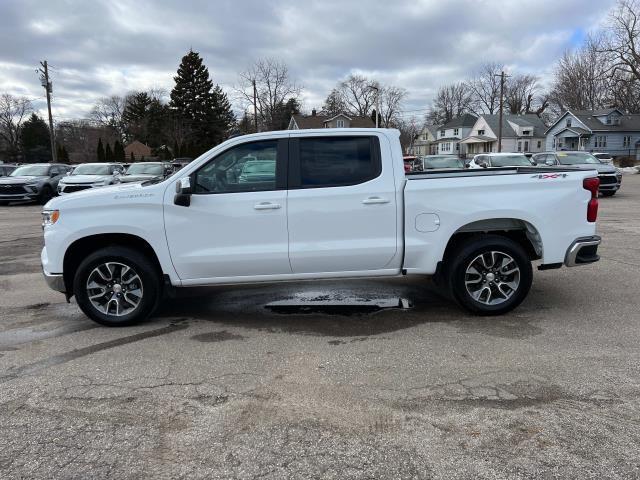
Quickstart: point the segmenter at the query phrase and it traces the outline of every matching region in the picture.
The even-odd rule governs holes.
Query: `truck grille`
[[[62,191],[66,193],[70,193],[87,189],[91,188],[91,186],[89,185],[65,185],[62,189]]]
[[[23,186],[19,185],[0,185],[0,195],[25,194],[26,192]]]
[[[599,177],[600,183],[601,185],[605,185],[616,184],[617,182],[617,177],[614,175],[602,175],[600,176]]]

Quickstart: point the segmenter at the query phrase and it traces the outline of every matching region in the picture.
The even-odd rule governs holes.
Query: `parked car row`
[[[11,202],[36,201],[43,205],[55,195],[65,195],[79,191],[121,183],[148,182],[154,182],[163,180],[177,171],[187,164],[189,159],[177,159],[173,162],[143,162],[130,164],[116,163],[87,163],[74,166],[64,164],[46,163],[39,164],[13,165],[0,164],[0,205],[5,205]]]
[[[598,156],[582,151],[555,151],[534,154],[529,158],[522,153],[484,153],[476,155],[466,162],[455,155],[430,155],[419,157],[414,157],[408,162],[405,156],[405,173],[425,172],[435,170],[459,169],[466,168],[473,169],[503,167],[517,167],[536,166],[590,168],[598,171],[600,183],[599,192],[604,196],[613,196],[621,188],[622,178],[622,172],[610,163],[608,154],[597,154]]]

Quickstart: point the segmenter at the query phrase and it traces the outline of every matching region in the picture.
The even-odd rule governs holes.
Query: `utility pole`
[[[498,138],[498,153],[500,153],[502,149],[502,134],[503,112],[503,100],[504,94],[505,74],[502,70],[500,74],[495,76],[500,76],[500,90],[499,113]]]
[[[253,93],[254,114],[254,124],[256,132],[258,132],[258,126],[257,105],[257,94],[256,83],[255,78],[253,81],[252,79]]]
[[[368,87],[376,92],[375,107],[375,128],[379,128],[379,88],[377,85],[371,85]]]
[[[51,106],[51,102],[52,84],[49,79],[48,68],[48,64],[46,60],[40,63],[42,68],[37,70],[40,74],[41,85],[45,88],[46,92],[47,103],[50,134],[51,150],[52,158],[54,163],[57,162],[57,154],[55,146],[55,137],[53,125]]]

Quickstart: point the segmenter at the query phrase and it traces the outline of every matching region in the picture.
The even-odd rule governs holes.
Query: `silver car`
[[[58,194],[62,195],[92,188],[105,186],[116,183],[116,178],[123,173],[124,168],[122,164],[114,163],[86,163],[78,166],[68,175],[60,180],[58,184]]]

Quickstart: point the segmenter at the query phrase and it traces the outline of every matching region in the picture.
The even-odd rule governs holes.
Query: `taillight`
[[[589,201],[587,211],[587,222],[595,222],[597,218],[598,208],[598,192],[600,181],[596,176],[592,178],[587,178],[583,180],[583,188],[591,192],[591,198]]]

